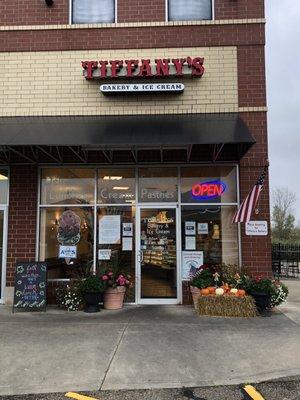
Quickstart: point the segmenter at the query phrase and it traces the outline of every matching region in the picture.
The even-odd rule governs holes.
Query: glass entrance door
[[[139,278],[139,303],[143,304],[175,304],[179,302],[177,276],[178,278],[177,269],[177,215],[176,208],[160,207],[152,207],[141,207],[139,211],[139,226],[140,230],[138,240],[139,245],[138,252]]]

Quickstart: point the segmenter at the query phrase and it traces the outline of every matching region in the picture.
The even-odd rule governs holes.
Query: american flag
[[[242,203],[234,215],[232,221],[232,223],[244,222],[248,222],[250,220],[251,216],[251,215],[257,204],[261,190],[262,190],[264,182],[268,167],[268,165],[267,164],[264,168],[262,173],[254,186]]]

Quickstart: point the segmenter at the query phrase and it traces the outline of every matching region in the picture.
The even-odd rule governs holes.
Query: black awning
[[[100,158],[90,154],[98,149],[103,153],[104,160],[111,162],[131,161],[136,162],[158,162],[155,160],[184,161],[238,161],[249,149],[255,142],[248,128],[239,115],[227,113],[223,114],[144,115],[124,116],[35,117],[6,117],[0,118],[0,163],[28,161],[41,163],[56,160],[60,162],[72,162],[72,157],[83,162],[91,162]],[[160,149],[155,151],[151,153],[150,149]],[[106,150],[111,152],[108,157]]]
[[[111,116],[69,117],[16,117],[0,118],[0,145],[19,146],[34,145],[79,146],[136,146],[206,144],[245,144],[250,146],[255,142],[249,130],[238,114],[185,114],[183,115],[165,115]]]

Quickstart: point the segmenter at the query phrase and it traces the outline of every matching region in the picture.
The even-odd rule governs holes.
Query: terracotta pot
[[[105,291],[104,296],[104,308],[110,310],[115,310],[120,309],[123,307],[123,303],[126,290],[126,286],[119,286],[115,288],[110,288]]]
[[[198,288],[193,286],[190,286],[190,290],[193,300],[195,310],[197,307],[198,297],[199,299],[201,289]]]

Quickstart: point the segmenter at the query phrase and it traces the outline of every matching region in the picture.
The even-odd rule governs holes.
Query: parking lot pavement
[[[98,400],[243,400],[243,394],[240,386],[235,385],[231,386],[203,387],[190,388],[170,389],[138,390],[104,391],[86,392],[80,393]],[[254,384],[256,389],[263,396],[264,400],[300,400],[300,380],[298,376],[278,381],[265,382],[258,384]],[[51,394],[17,395],[18,396],[0,396],[0,400],[68,400],[64,393],[53,393]]]

